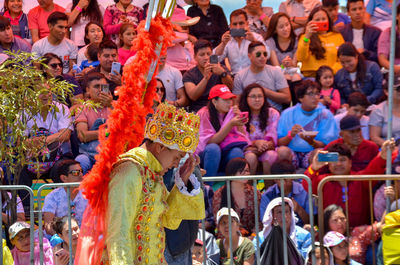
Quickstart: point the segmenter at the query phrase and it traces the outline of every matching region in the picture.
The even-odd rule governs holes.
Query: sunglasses
[[[63,68],[63,64],[61,63],[53,63],[48,65],[53,69],[57,69],[57,67]]]
[[[71,174],[71,175],[76,177],[82,175],[83,173],[82,169],[78,170],[72,170],[67,173],[70,174]]]
[[[267,55],[267,52],[256,52],[255,56],[257,57],[255,58],[259,58],[262,54],[264,57],[267,57],[268,53]]]

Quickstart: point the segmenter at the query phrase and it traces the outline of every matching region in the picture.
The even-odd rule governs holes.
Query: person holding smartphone
[[[99,108],[93,108],[85,107],[77,112],[75,123],[78,138],[80,141],[79,150],[80,154],[75,159],[80,163],[84,173],[91,169],[95,162],[94,156],[98,153],[96,149],[99,143],[99,126],[105,123],[111,112],[112,104],[111,106],[112,98],[108,83],[104,75],[96,72],[91,72],[86,76],[87,90],[89,95],[89,99],[100,104]]]
[[[333,23],[331,20],[327,11],[321,7],[317,7],[312,10],[309,16],[305,31],[299,38],[297,54],[297,60],[302,63],[301,70],[305,77],[315,77],[318,68],[323,65],[328,65],[332,67],[335,74],[341,67],[337,57],[337,50],[340,45],[344,43],[344,40],[341,34],[337,32],[333,29]]]

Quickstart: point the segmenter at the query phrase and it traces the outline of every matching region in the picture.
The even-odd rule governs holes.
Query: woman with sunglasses
[[[74,85],[73,97],[66,99],[69,108],[74,105],[78,105],[77,99],[83,99],[83,92],[79,84],[73,76],[66,74],[62,74],[63,68],[62,60],[55,54],[51,53],[47,53],[43,55],[43,64],[40,65],[40,68],[44,73],[47,77],[51,78],[51,77],[59,79],[60,81],[64,80],[73,85]]]
[[[323,65],[328,65],[332,67],[335,73],[341,68],[337,58],[337,49],[344,41],[344,40],[341,34],[333,30],[333,24],[326,10],[321,7],[316,7],[311,12],[308,18],[304,34],[300,35],[298,44],[297,59],[302,63],[301,70],[304,76],[309,77],[314,77],[318,68]]]
[[[77,247],[79,234],[80,230],[78,223],[74,217],[71,218],[71,242],[69,239],[69,229],[68,216],[56,218],[54,222],[52,223],[53,229],[56,233],[62,240],[62,242],[53,248],[54,258],[54,265],[66,265],[70,264],[70,258],[69,247],[72,246],[72,258],[74,259]],[[72,265],[74,262],[72,259]]]
[[[86,208],[87,200],[82,196],[82,191],[74,188],[70,188],[70,201],[68,205],[68,201],[67,188],[61,187],[50,192],[45,198],[43,209],[42,208],[45,233],[45,235],[49,240],[56,232],[53,228],[52,224],[56,217],[62,217],[68,215],[68,206],[71,208],[71,213],[79,225],[81,224],[83,213]],[[82,169],[78,161],[68,159],[60,161],[57,166],[58,170],[58,177],[62,183],[70,183],[81,182],[83,176]]]

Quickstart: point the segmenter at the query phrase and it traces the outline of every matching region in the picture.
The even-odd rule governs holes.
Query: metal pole
[[[230,180],[227,180],[227,192],[228,214],[229,232],[229,242],[230,260],[230,265],[233,265],[233,251],[232,236],[232,227],[231,206],[232,208],[231,201],[231,193]]]
[[[256,247],[257,245],[256,252],[256,264],[259,265],[260,265],[260,248],[259,229],[259,208],[258,203],[257,184],[257,180],[253,180],[253,188],[254,198],[255,222],[256,240]]]
[[[389,69],[388,92],[388,114],[387,137],[388,140],[392,138],[392,128],[393,116],[392,112],[393,106],[393,95],[394,73],[395,50],[396,36],[396,26],[397,0],[392,0],[392,25],[391,29],[390,48],[390,65]],[[392,154],[390,147],[387,151],[386,168],[386,174],[390,175],[391,173],[392,162],[391,158]],[[386,212],[388,213],[390,210],[390,199],[386,197]],[[386,179],[386,186],[391,186],[391,181]]]
[[[205,228],[205,219],[203,219],[202,222],[202,235],[203,247],[202,245],[203,253],[203,265],[206,265],[207,263],[207,259],[206,244],[205,239],[206,235]]]
[[[67,187],[67,191],[68,209],[68,230],[69,228],[68,234],[69,244],[68,242],[69,250],[69,265],[73,265],[72,248],[72,235],[71,218],[71,194],[70,187]]]
[[[283,246],[284,264],[287,265],[288,265],[287,245],[287,241],[286,222],[285,202],[284,197],[285,197],[284,188],[284,179],[280,179],[281,192],[282,208],[281,206],[282,216],[282,221],[283,239]],[[274,211],[274,209],[271,210]],[[273,225],[275,225],[274,223]]]
[[[0,262],[2,265],[3,261],[3,252],[1,249],[0,254]],[[2,197],[0,193],[0,204],[3,209],[3,206]],[[1,240],[1,244],[3,244],[3,235],[2,231],[0,236]],[[2,228],[3,227],[2,218],[0,218],[0,228]]]

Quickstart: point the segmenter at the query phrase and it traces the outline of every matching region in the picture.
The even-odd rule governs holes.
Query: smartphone
[[[102,84],[101,86],[101,90],[102,92],[107,94],[110,93],[109,86],[109,84]]]
[[[317,24],[317,31],[328,31],[329,29],[329,22],[327,21],[323,21],[325,22],[313,22],[316,26]]]
[[[115,74],[114,72],[120,73],[121,69],[121,64],[118,62],[113,62],[112,65],[111,70],[111,74]]]
[[[248,118],[249,113],[247,112],[241,112],[241,117],[244,118]]]
[[[338,152],[330,152],[328,153],[318,153],[318,162],[337,162],[338,160],[339,155]]]
[[[77,73],[78,73],[82,72],[81,68],[76,64],[73,64],[73,70]]]
[[[231,37],[245,37],[246,35],[246,30],[244,29],[238,28],[240,29],[230,29],[230,33]]]
[[[211,55],[210,58],[210,64],[218,64],[219,62],[219,60],[218,55]]]

